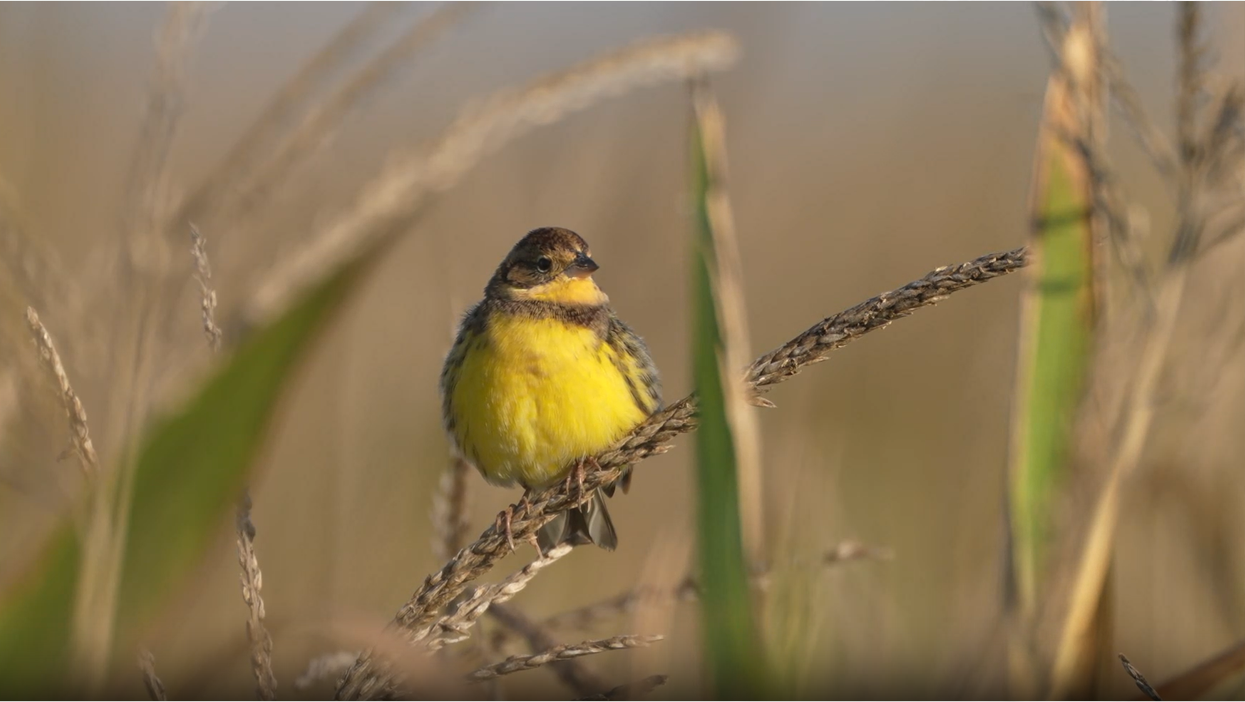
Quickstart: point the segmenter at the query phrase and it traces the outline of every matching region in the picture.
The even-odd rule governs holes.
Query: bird
[[[493,486],[524,487],[523,506],[533,492],[563,482],[577,482],[582,496],[584,474],[597,454],[613,445],[662,406],[660,376],[644,341],[614,313],[608,298],[592,278],[599,268],[585,239],[569,229],[543,226],[527,233],[510,251],[487,282],[482,299],[465,313],[443,367],[440,383],[444,427],[456,454],[475,467]],[[588,502],[559,514],[535,535],[541,554],[564,542],[575,546],[590,543],[611,551],[617,547],[617,534],[605,504],[602,488],[598,488]],[[512,505],[498,515],[498,524],[513,551]],[[627,493],[631,474],[627,466],[619,483]],[[614,484],[603,489],[612,498]]]

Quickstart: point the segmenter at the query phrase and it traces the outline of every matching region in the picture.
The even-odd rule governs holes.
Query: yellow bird
[[[465,315],[441,375],[444,426],[457,452],[476,467],[488,482],[501,486],[524,486],[524,495],[564,480],[580,480],[592,456],[612,446],[661,406],[659,376],[643,341],[613,313],[608,298],[591,278],[598,268],[585,241],[571,230],[550,227],[532,230],[515,245],[487,284],[483,299]],[[542,552],[562,543],[593,543],[613,551],[618,539],[599,489],[585,506],[562,513],[539,532],[536,543]],[[509,509],[498,518],[510,539]],[[629,485],[629,471],[621,481],[625,493]]]

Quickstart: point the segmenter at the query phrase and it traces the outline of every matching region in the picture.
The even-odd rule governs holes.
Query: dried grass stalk
[[[489,610],[490,616],[508,629],[523,637],[533,653],[556,648],[557,642],[545,627],[528,617],[516,607],[495,603]],[[605,684],[586,668],[575,661],[567,659],[553,662],[552,669],[559,679],[564,683],[579,697],[590,695],[605,688]]]
[[[443,4],[419,20],[402,36],[324,101],[310,109],[300,124],[293,129],[267,161],[241,176],[237,189],[239,196],[248,202],[266,202],[273,187],[288,180],[290,174],[298,165],[327,144],[346,121],[351,111],[380,85],[390,80],[400,66],[463,19],[475,6],[469,2],[452,2]]]
[[[251,666],[257,682],[257,691],[261,700],[275,700],[277,683],[273,670],[272,656],[273,644],[272,638],[265,625],[266,612],[262,595],[262,576],[254,546],[256,530],[250,516],[251,502],[249,495],[244,495],[237,512],[237,551],[242,572],[240,577],[242,595],[249,612],[246,628],[250,649]]]
[[[25,317],[43,365],[58,388],[61,401],[67,417],[71,436],[71,452],[78,457],[83,473],[89,476],[95,475],[99,467],[99,459],[91,439],[85,410],[80,400],[74,391],[49,333],[42,323],[33,307],[27,307]]]
[[[78,279],[66,272],[56,251],[43,238],[32,236],[23,223],[24,217],[15,194],[6,179],[0,173],[0,264],[8,275],[0,277],[0,288],[11,285],[17,298],[26,300],[36,308],[59,315],[67,313],[70,286],[76,286]]]
[[[422,206],[429,194],[448,189],[485,156],[537,126],[547,124],[601,100],[641,86],[676,79],[682,79],[730,65],[736,54],[736,43],[729,35],[713,32],[700,32],[647,41],[541,78],[516,91],[505,90],[465,110],[428,151],[398,157],[363,189],[350,210],[324,229],[300,251],[277,265],[265,278],[244,316],[248,323],[261,324],[281,310],[306,287],[390,229],[394,223],[405,221]]]
[[[586,630],[602,622],[631,614],[647,602],[685,602],[697,600],[701,587],[697,579],[691,576],[680,578],[672,588],[658,588],[642,585],[610,598],[551,616],[540,622],[544,628],[555,630]],[[820,566],[827,567],[862,560],[888,560],[893,556],[889,550],[870,547],[851,540],[842,543],[822,555]],[[762,591],[769,587],[770,572],[768,568],[761,567],[754,571],[751,577],[752,585]]]
[[[195,277],[200,289],[202,324],[205,335],[212,351],[219,351],[223,334],[215,319],[215,312],[217,305],[216,291],[211,287],[211,266],[206,250],[206,241],[195,224],[190,224],[189,228],[192,245],[190,252],[195,265]]]
[[[134,154],[128,179],[126,224],[127,230],[128,262],[132,269],[151,275],[162,271],[165,262],[156,229],[163,223],[164,201],[167,191],[170,163],[169,154],[182,111],[186,65],[195,45],[195,39],[209,5],[201,2],[178,2],[170,5],[156,41],[155,69],[147,95],[139,142]]]
[[[796,375],[807,366],[825,360],[832,351],[956,292],[1016,271],[1025,265],[1025,248],[991,254],[953,266],[939,268],[916,280],[823,320],[780,347],[758,358],[745,372],[745,381],[756,392]],[[696,429],[694,396],[688,396],[649,418],[615,447],[595,456],[601,469],[587,473],[582,494],[560,485],[531,496],[526,504],[514,505],[511,532],[516,542],[531,537],[556,514],[577,505],[597,488],[619,480],[623,468],[670,449],[673,437]],[[468,583],[484,574],[510,551],[508,539],[493,526],[431,575],[396,614],[392,626],[415,632],[435,622],[438,612],[462,592]],[[337,691],[338,698],[357,699],[388,688],[391,680],[366,653],[345,675]]]
[[[325,654],[312,659],[301,674],[293,681],[294,690],[304,691],[323,680],[336,680],[355,662],[362,651],[338,651],[333,653]]]
[[[334,36],[295,76],[276,92],[266,108],[213,173],[178,209],[172,220],[173,227],[179,230],[181,222],[209,215],[222,220],[221,211],[227,209],[225,201],[228,191],[236,189],[237,183],[247,180],[247,172],[255,168],[256,161],[270,149],[270,143],[286,132],[296,110],[358,52],[366,46],[369,39],[404,8],[399,3],[373,2]]]
[[[153,349],[157,327],[152,318],[162,299],[155,284],[169,269],[168,247],[160,236],[167,201],[171,145],[180,121],[182,96],[185,88],[185,68],[194,47],[196,35],[209,6],[203,3],[187,2],[170,4],[156,38],[156,57],[138,140],[127,180],[124,247],[119,258],[123,269],[122,304],[113,303],[114,322],[111,327],[110,367],[117,369],[110,406],[110,434],[119,450],[115,463],[119,468],[106,475],[107,484],[96,489],[81,576],[77,585],[72,638],[75,662],[88,691],[98,693],[105,680],[115,638],[115,621],[135,472],[138,435],[151,408]]]
[[[459,457],[453,457],[442,477],[432,505],[432,518],[435,534],[433,549],[438,558],[448,559],[464,545],[470,527],[469,518],[470,477],[471,465]]]
[[[154,656],[149,650],[143,649],[138,655],[138,664],[145,688],[151,700],[161,702],[168,699],[163,683],[157,675],[154,666]]]
[[[663,675],[652,675],[635,682],[622,685],[613,688],[606,692],[581,698],[583,700],[628,700],[641,698],[667,682],[669,676]]]
[[[1163,700],[1158,693],[1148,682],[1141,672],[1134,667],[1126,656],[1121,653],[1118,656],[1125,670],[1134,681],[1139,690],[1148,697],[1153,700]]]
[[[1234,169],[1217,168],[1214,164],[1226,144],[1217,141],[1219,114],[1203,121],[1200,96],[1203,84],[1200,62],[1202,51],[1197,44],[1199,14],[1196,8],[1183,8],[1180,17],[1181,64],[1178,127],[1181,142],[1177,194],[1178,222],[1170,242],[1155,301],[1153,315],[1135,342],[1130,339],[1130,349],[1136,349],[1134,367],[1128,368],[1117,411],[1107,416],[1110,433],[1085,449],[1091,461],[1106,466],[1105,483],[1095,501],[1079,558],[1071,562],[1074,568],[1052,673],[1052,697],[1064,697],[1072,692],[1092,641],[1092,624],[1110,565],[1121,500],[1122,485],[1142,461],[1160,398],[1160,383],[1181,318],[1186,289],[1210,219],[1208,206],[1222,193],[1239,200],[1239,183],[1224,176]],[[1226,121],[1239,123],[1239,111]]]
[[[430,626],[415,632],[409,639],[414,644],[428,639],[426,646],[431,650],[438,650],[446,645],[465,640],[471,627],[492,605],[507,602],[519,593],[542,570],[571,552],[572,548],[568,543],[556,547],[499,583],[478,588],[455,606],[452,611]]]
[[[1241,640],[1190,669],[1163,682],[1156,688],[1170,699],[1189,700],[1204,698],[1229,681],[1238,678],[1245,669],[1245,640]]]
[[[551,663],[609,651],[645,647],[664,639],[661,635],[638,636],[623,635],[604,639],[588,641],[577,644],[560,645],[537,654],[513,656],[502,662],[479,669],[469,675],[468,679],[474,682],[483,682],[504,675],[537,668]]]

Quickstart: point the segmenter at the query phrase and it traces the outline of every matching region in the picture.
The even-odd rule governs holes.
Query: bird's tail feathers
[[[603,493],[599,489],[594,492],[592,499],[583,505],[560,513],[537,533],[537,542],[541,552],[546,554],[550,549],[567,542],[573,546],[593,543],[607,550],[614,550],[618,543],[616,531],[606,507]]]

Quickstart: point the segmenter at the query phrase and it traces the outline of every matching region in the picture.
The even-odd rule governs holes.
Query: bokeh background
[[[1050,61],[1028,4],[533,4],[480,6],[356,109],[334,140],[264,200],[236,231],[207,231],[223,316],[240,307],[272,261],[298,247],[308,231],[342,208],[391,154],[433,139],[467,101],[649,35],[718,27],[739,37],[742,59],[712,81],[727,119],[731,195],[737,219],[753,353],[778,345],[817,320],[934,268],[1025,243],[1033,152]],[[647,339],[672,401],[689,392],[688,98],[684,86],[666,84],[607,101],[508,145],[439,198],[390,254],[319,345],[287,398],[252,488],[265,595],[283,691],[310,657],[334,649],[325,627],[332,620],[380,625],[439,562],[431,550],[430,506],[449,451],[440,429],[437,377],[458,313],[477,299],[494,267],[521,234],[542,224],[569,227],[585,236],[602,268],[596,278],[623,317]],[[1003,496],[1022,280],[1018,276],[975,288],[852,345],[769,395],[779,408],[761,413],[766,527],[774,562],[810,557],[848,538],[892,550],[894,559],[827,569],[796,607],[817,637],[802,653],[825,695],[990,696],[1004,669],[1001,611]],[[123,4],[0,5],[0,174],[35,234],[58,252],[90,298],[108,300],[120,212],[163,5]],[[1117,559],[1117,643],[1153,680],[1179,671],[1229,644],[1245,631],[1245,522],[1240,401],[1245,385],[1239,372],[1220,379],[1212,416],[1176,413],[1128,492]],[[352,3],[220,5],[209,17],[188,71],[183,120],[172,152],[174,188],[187,192],[211,172],[284,81],[363,7]],[[622,541],[617,553],[582,548],[540,577],[515,603],[545,615],[625,591],[649,568],[685,570],[694,513],[689,441],[639,467],[632,493],[610,504]],[[230,524],[222,522],[220,542],[149,640],[171,695],[251,687]],[[0,513],[5,553],[22,553],[42,515],[63,508],[62,425],[6,435]],[[1110,37],[1146,105],[1163,128],[1173,125],[1174,9],[1163,4],[1110,4]],[[670,672],[670,697],[697,685],[695,607],[682,604],[662,627],[671,636],[656,653],[603,655],[590,663],[615,679]],[[1171,202],[1125,128],[1112,122],[1112,151],[1123,183],[1163,237],[1171,222]],[[96,436],[106,437],[108,378],[86,320],[79,331],[61,329]],[[172,403],[204,362],[196,297],[187,289],[173,333],[186,335],[184,356],[165,360],[160,397]],[[1208,7],[1219,73],[1245,73],[1245,5]],[[473,474],[473,525],[482,530],[517,493],[484,486]],[[395,14],[389,38],[430,7],[418,3]],[[632,630],[635,621],[607,624],[603,635]],[[1185,452],[1189,441],[1215,450]]]

